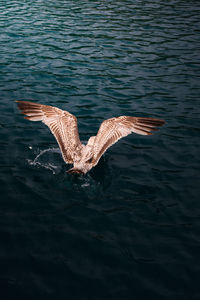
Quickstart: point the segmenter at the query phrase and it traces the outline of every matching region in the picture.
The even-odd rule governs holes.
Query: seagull
[[[114,144],[120,139],[132,133],[132,132],[143,135],[151,135],[153,131],[159,130],[156,128],[163,125],[165,121],[160,119],[147,117],[140,117],[124,116],[114,117],[103,121],[98,131],[96,136],[91,136],[88,141],[87,145],[82,144],[79,137],[77,119],[75,116],[67,111],[52,106],[26,101],[16,101],[21,112],[26,115],[25,119],[32,121],[41,121],[48,126],[57,141],[61,151],[63,159],[66,164],[73,164],[73,167],[66,172],[73,174],[85,174],[98,164],[99,160],[106,150]]]

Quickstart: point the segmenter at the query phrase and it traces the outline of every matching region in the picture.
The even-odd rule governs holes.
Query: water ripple
[[[32,299],[33,295],[51,298],[86,299],[151,299],[198,299],[200,211],[199,198],[199,94],[200,6],[198,1],[182,1],[178,0],[162,1],[140,0],[110,1],[46,1],[0,0],[0,89],[1,93],[0,150],[1,189],[0,212],[1,219],[0,234],[1,239],[0,254],[1,263],[0,286],[5,299],[11,299],[19,295],[20,299]],[[25,100],[54,105],[71,112],[77,116],[81,139],[86,141],[90,135],[95,135],[102,121],[113,116],[130,115],[163,118],[167,123],[158,133],[150,137],[131,135],[120,141],[106,152],[98,166],[84,177],[73,178],[66,173],[67,169],[57,148],[56,142],[44,124],[26,122],[19,113],[14,100]]]

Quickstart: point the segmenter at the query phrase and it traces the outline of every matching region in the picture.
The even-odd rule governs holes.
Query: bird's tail
[[[68,170],[67,173],[71,174],[75,174],[84,175],[84,172],[79,169],[75,168],[72,168]]]

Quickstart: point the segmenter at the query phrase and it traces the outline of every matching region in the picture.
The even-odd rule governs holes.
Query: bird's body
[[[33,121],[41,121],[48,126],[58,142],[64,161],[68,164],[73,164],[73,167],[67,173],[74,173],[85,174],[95,166],[96,166],[99,160],[106,150],[121,138],[124,137],[133,132],[144,135],[149,135],[158,128],[155,128],[161,126],[165,123],[163,120],[152,118],[135,117],[127,116],[122,116],[109,119],[103,121],[98,131],[97,135],[89,138],[87,145],[82,144],[79,137],[77,121],[76,117],[68,112],[52,106],[45,105],[24,101],[16,101],[20,110],[26,115],[26,119]]]

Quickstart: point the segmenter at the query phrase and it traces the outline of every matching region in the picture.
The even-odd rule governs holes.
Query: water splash
[[[103,156],[100,161],[97,167],[96,167],[89,173],[83,176],[73,176],[70,174],[66,173],[66,169],[62,169],[67,166],[63,161],[60,149],[58,148],[48,148],[43,150],[39,149],[34,149],[31,145],[29,148],[33,154],[33,159],[27,159],[29,165],[39,168],[43,168],[49,170],[54,175],[56,175],[56,179],[57,185],[61,188],[72,190],[76,193],[80,194],[87,199],[95,199],[98,195],[100,196],[105,188],[105,183],[107,180],[110,185],[109,178],[109,172],[107,167],[106,175],[104,170],[105,166],[105,157]]]
[[[27,160],[29,164],[30,165],[44,168],[50,170],[54,175],[59,172],[61,168],[61,164],[57,156],[53,155],[56,153],[60,154],[61,157],[61,153],[59,148],[47,148],[49,149],[40,150],[36,157],[35,156],[34,160],[29,159]],[[29,150],[33,150],[32,146],[29,146]],[[48,152],[48,156],[47,154]]]

